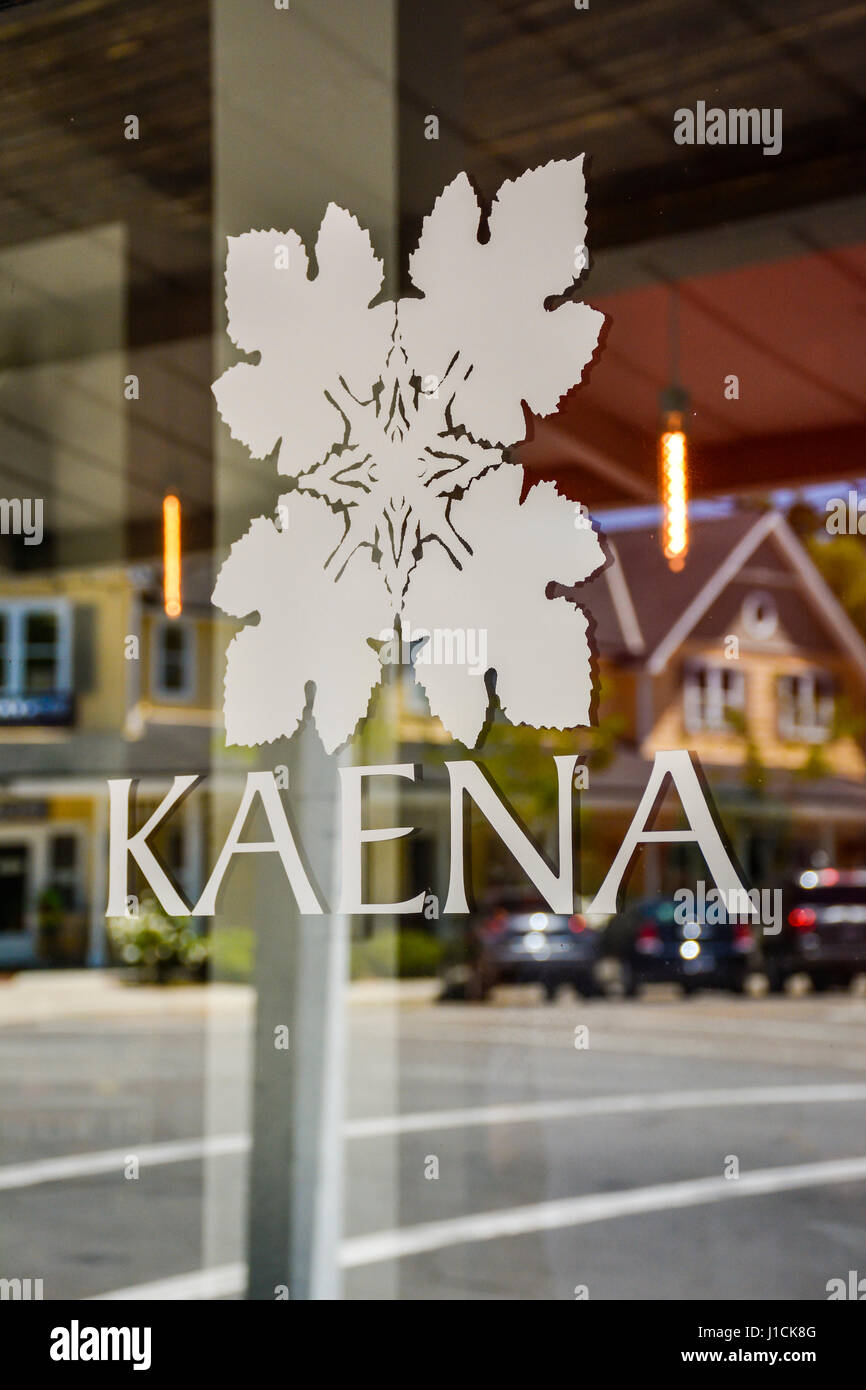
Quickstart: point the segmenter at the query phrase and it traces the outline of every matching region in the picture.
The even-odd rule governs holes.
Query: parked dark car
[[[677,919],[685,915],[673,900],[657,899],[641,902],[614,916],[603,931],[600,946],[601,957],[617,961],[623,994],[634,998],[644,984],[674,982],[686,993],[691,994],[702,988],[721,988],[741,993],[754,958],[754,936],[749,925],[735,922],[706,923],[691,913],[683,922]]]
[[[467,964],[465,968],[465,997],[478,1000],[485,999],[498,984],[542,984],[546,999],[553,1002],[561,985],[570,986],[584,998],[599,993],[594,970],[598,955],[598,933],[590,928],[581,914],[561,915],[553,913],[541,899],[518,894],[500,893],[497,899],[470,921],[467,939]]]
[[[849,985],[856,976],[866,972],[866,871],[827,869],[805,871],[796,883],[783,892],[783,928],[777,937],[763,936],[764,968],[773,989],[781,989],[791,975],[806,974],[815,989]]]

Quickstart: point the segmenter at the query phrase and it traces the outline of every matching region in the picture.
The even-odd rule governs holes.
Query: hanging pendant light
[[[163,501],[163,574],[164,608],[166,615],[170,618],[179,617],[182,611],[181,588],[181,508],[179,498],[173,494],[167,494]]]
[[[672,571],[678,572],[683,569],[689,545],[688,502],[688,441],[685,429],[685,419],[688,406],[688,396],[680,387],[670,387],[662,393],[660,400],[661,418],[658,444],[659,488],[662,511],[661,543],[664,555]]]
[[[688,395],[679,384],[679,298],[677,286],[671,286],[669,328],[670,384],[660,395],[660,422],[658,446],[659,491],[662,510],[661,542],[664,555],[672,572],[679,572],[683,569],[689,545],[688,506],[688,442],[685,425],[689,404]]]

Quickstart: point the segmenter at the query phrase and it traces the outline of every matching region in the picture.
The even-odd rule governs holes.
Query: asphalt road
[[[590,1299],[825,1299],[827,1280],[866,1269],[866,1001],[843,994],[759,1000],[710,994],[687,1000],[661,994],[635,1001],[580,1001],[568,995],[549,1007],[527,989],[478,1005],[407,1002],[350,1006],[344,1295],[380,1299],[573,1299],[584,1288]],[[240,1292],[246,1154],[242,1151],[249,1056],[249,1013],[240,1003],[207,1017],[175,1007],[143,1017],[48,1019],[0,1029],[0,1277],[43,1277],[45,1298],[87,1297],[164,1282],[162,1296],[202,1297],[196,1273],[205,1265],[222,1271],[213,1291],[227,1298]],[[44,1159],[76,1155],[70,1171],[39,1168]],[[195,1146],[205,1134],[222,1138],[206,1161]],[[139,1156],[139,1178],[124,1177],[125,1156]],[[189,1140],[193,1148],[152,1149]]]

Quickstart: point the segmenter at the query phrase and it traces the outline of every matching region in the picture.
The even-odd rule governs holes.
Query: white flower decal
[[[501,452],[525,436],[524,404],[541,416],[555,411],[560,397],[578,382],[597,345],[604,315],[571,299],[547,309],[545,300],[569,292],[582,270],[586,224],[582,159],[550,163],[502,185],[489,215],[487,240],[478,240],[481,210],[465,174],[446,187],[425,221],[409,274],[423,296],[370,306],[384,278],[368,235],[350,214],[330,204],[316,242],[317,275],[310,280],[307,251],[295,233],[254,232],[230,239],[226,273],[229,334],[238,347],[261,358],[229,368],[213,387],[221,416],[254,457],[263,458],[279,445],[278,470],[292,479],[276,520],[259,516],[232,549],[218,576],[213,601],[234,617],[260,614],[229,646],[225,690],[227,742],[256,745],[295,732],[304,713],[307,681],[315,682],[313,717],[328,752],[345,742],[365,714],[382,667],[373,645],[401,619],[418,631],[482,629],[501,707],[513,722],[560,729],[588,723],[592,689],[585,617],[568,596],[547,596],[552,581],[570,587],[592,575],[605,560],[596,534],[550,484],[539,484],[520,502],[524,475]],[[454,737],[473,745],[483,727],[489,702],[485,681],[462,665],[431,662],[417,669],[432,709]]]

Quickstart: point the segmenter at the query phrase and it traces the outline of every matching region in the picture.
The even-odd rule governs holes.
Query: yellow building
[[[159,565],[110,565],[35,573],[5,573],[0,590],[0,644],[4,659],[0,719],[0,969],[40,961],[97,963],[104,960],[108,805],[107,778],[128,776],[137,780],[139,817],[161,797],[175,773],[208,772],[212,728],[221,724],[210,697],[215,617],[209,601],[210,573],[207,562],[192,560],[185,566],[185,600],[182,615],[170,620],[161,608]],[[194,895],[202,876],[206,835],[204,799],[192,797],[156,846],[182,887]],[[131,873],[130,892],[138,891]]]
[[[668,569],[650,529],[613,530],[606,541],[611,563],[572,595],[590,616],[600,695],[595,728],[554,734],[495,725],[476,756],[549,849],[555,844],[553,752],[580,750],[588,784],[580,790],[580,894],[594,894],[635,812],[657,750],[687,747],[697,755],[746,879],[764,886],[819,858],[846,867],[866,864],[866,763],[857,712],[865,707],[866,645],[779,514],[741,512],[694,524],[689,562],[679,575]],[[137,780],[137,825],[159,804],[175,774],[209,774],[213,738],[222,742],[221,688],[225,648],[233,627],[211,605],[212,565],[205,555],[185,558],[183,612],[171,619],[163,611],[159,564],[6,573],[0,592],[0,648],[3,652],[0,715],[0,969],[41,961],[104,962],[109,777]],[[431,715],[408,666],[389,670],[362,735],[358,757],[368,764],[415,760],[424,766],[420,781],[395,787],[389,823],[415,826],[417,834],[372,857],[370,891],[383,903],[426,890],[440,895],[447,881],[450,844],[445,757],[466,757]],[[154,847],[189,902],[197,899],[208,870],[212,781],[187,799],[156,836]],[[637,861],[628,893],[667,891],[701,872],[685,846],[652,846]],[[515,873],[494,837],[475,817],[476,885],[483,892]],[[677,825],[679,809],[674,796],[660,808],[659,826]],[[145,888],[130,864],[129,893]]]

